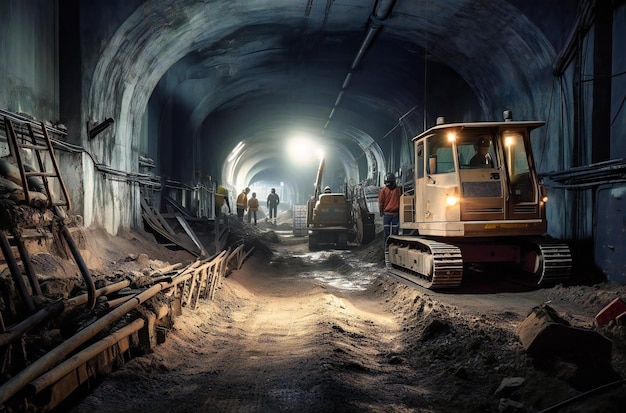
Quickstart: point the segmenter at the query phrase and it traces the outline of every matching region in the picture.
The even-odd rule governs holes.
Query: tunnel
[[[190,254],[199,260],[218,257],[222,248],[235,258],[223,258],[253,284],[255,279],[241,268],[246,259],[289,279],[283,268],[297,268],[307,282],[359,267],[370,272],[368,259],[385,268],[388,246],[382,239],[383,212],[379,210],[379,192],[391,173],[412,203],[418,196],[419,138],[448,125],[536,122],[528,130],[528,163],[533,171],[546,237],[570,249],[577,286],[608,282],[617,297],[626,283],[624,228],[626,97],[626,56],[622,51],[626,28],[626,2],[617,0],[132,0],[113,2],[101,0],[7,0],[0,2],[0,81],[0,129],[3,253],[8,289],[25,301],[23,307],[1,306],[10,327],[1,333],[11,335],[21,309],[32,316],[44,294],[28,264],[28,248],[56,245],[66,260],[73,257],[78,270],[64,270],[85,284],[88,311],[99,309],[100,271],[89,267],[113,251],[82,234],[78,227],[98,234],[98,238],[129,237],[144,245],[144,235],[168,251],[162,256]],[[350,198],[346,208],[358,215],[355,238],[341,238],[342,247],[363,241],[366,220],[378,250],[357,246],[361,264],[339,251],[328,256],[308,239],[310,252],[281,250],[274,259],[263,256],[266,246],[279,238],[289,245],[308,233],[302,222],[309,221],[326,185],[337,199]],[[237,198],[246,188],[259,199],[259,224],[236,220]],[[288,222],[289,227],[270,226],[268,194],[273,190],[280,196],[279,223]],[[437,339],[455,329],[435,321],[419,340]],[[12,224],[14,220],[46,225],[60,232],[54,235]],[[487,179],[512,184],[505,161]],[[25,146],[35,151],[19,161],[22,177],[8,163]],[[17,192],[35,210],[12,209]],[[203,264],[190,272],[200,277],[218,267]],[[217,204],[218,190],[225,190],[229,213]],[[331,333],[348,335],[349,324],[334,324]],[[312,401],[292,388],[281,397]],[[359,363],[343,367],[370,374],[368,367]],[[134,252],[130,258],[115,260],[115,266],[140,260]],[[407,237],[425,229],[416,225],[405,227]],[[36,265],[53,263],[30,251]],[[320,294],[329,306],[350,307]],[[426,187],[444,179],[429,173]],[[489,278],[479,267],[471,267],[478,279]],[[417,312],[429,315],[427,296]],[[409,302],[400,286],[388,289]],[[401,363],[389,349],[387,362]],[[460,173],[460,150],[454,146]],[[335,354],[349,351],[338,344]],[[505,249],[494,241],[493,252]],[[40,139],[48,140],[49,147],[39,146]],[[35,176],[39,186],[28,188]],[[160,335],[172,326],[160,326]],[[467,374],[458,365],[455,374]],[[11,255],[23,257],[14,264]],[[25,282],[17,273],[29,274]]]

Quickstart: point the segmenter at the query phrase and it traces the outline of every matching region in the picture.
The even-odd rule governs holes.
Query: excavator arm
[[[323,156],[320,160],[320,162],[317,173],[316,178],[314,190],[314,200],[317,201],[322,191],[321,184],[322,186],[322,180],[325,169],[325,159]]]

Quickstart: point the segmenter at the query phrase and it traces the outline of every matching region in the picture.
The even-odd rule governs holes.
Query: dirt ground
[[[614,325],[594,326],[594,315],[616,297],[626,298],[626,287],[604,283],[531,289],[501,274],[476,274],[456,292],[439,293],[407,286],[388,276],[384,268],[381,238],[364,247],[309,253],[306,238],[293,237],[288,222],[273,226],[261,221],[258,226],[235,224],[232,232],[255,246],[255,252],[242,267],[224,279],[213,301],[203,301],[197,310],[185,308],[164,342],[151,354],[135,358],[97,384],[91,393],[62,406],[60,411],[78,413],[143,412],[487,412],[621,412],[626,400],[622,378],[626,376],[626,328]],[[597,331],[613,340],[611,362],[554,358],[547,360],[531,359],[524,350],[516,332],[533,308],[546,303],[571,325]],[[157,245],[149,235],[130,233],[112,237],[101,231],[86,231],[83,254],[95,278],[104,278],[117,273],[157,268],[176,262],[188,262],[193,258],[185,251],[171,251]],[[558,404],[607,383],[612,386],[564,406]],[[32,259],[38,266],[53,265],[41,256]]]

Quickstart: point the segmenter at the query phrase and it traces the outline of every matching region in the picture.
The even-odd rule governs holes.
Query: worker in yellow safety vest
[[[228,191],[225,187],[220,185],[217,189],[215,193],[215,217],[219,217],[221,214],[222,208],[225,203],[228,208],[228,214],[232,213],[228,197]]]

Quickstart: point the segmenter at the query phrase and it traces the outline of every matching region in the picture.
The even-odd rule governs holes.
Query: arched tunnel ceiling
[[[285,138],[295,131],[308,131],[321,145],[351,153],[361,180],[396,165],[382,165],[381,153],[385,151],[388,163],[390,139],[384,139],[406,113],[405,124],[392,133],[415,134],[446,110],[459,119],[469,113],[475,118],[491,118],[521,94],[531,102],[521,108],[522,114],[535,116],[533,102],[540,100],[539,80],[552,70],[557,47],[561,45],[576,14],[576,1],[397,0],[216,0],[212,1],[152,0],[136,9],[117,32],[94,77],[101,90],[91,90],[94,102],[112,85],[134,82],[129,110],[140,117],[151,95],[151,108],[159,107],[161,156],[176,156],[164,142],[174,146],[185,143],[199,151],[190,170],[179,169],[178,178],[183,181],[200,169],[209,174],[231,174],[221,177],[238,187],[256,179],[292,180],[296,187],[297,174],[279,162],[286,146]],[[447,77],[442,94],[472,95],[477,105],[472,110],[457,107],[462,103],[430,102],[425,90],[436,76]],[[143,60],[134,70],[106,70],[123,53],[127,59]],[[238,156],[236,172],[223,164],[239,141],[247,144]],[[362,147],[377,146],[378,157],[363,154]],[[354,138],[363,139],[362,145],[354,145]],[[181,143],[181,135],[192,141]]]

